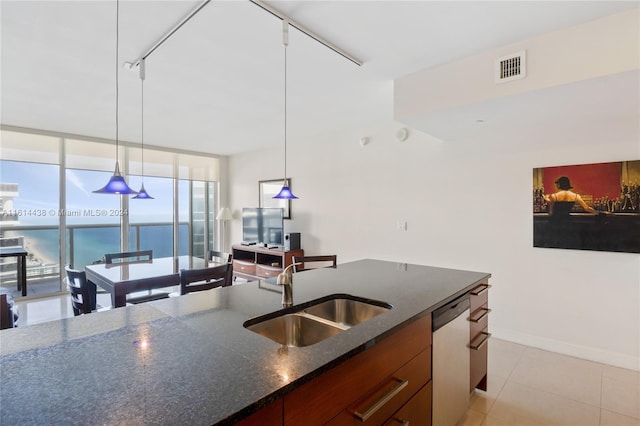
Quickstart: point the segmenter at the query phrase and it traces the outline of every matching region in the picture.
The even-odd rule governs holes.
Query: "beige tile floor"
[[[640,372],[605,365],[492,338],[489,344],[489,355],[488,392],[476,391],[471,398],[470,408],[457,426],[518,426],[522,425],[539,426],[557,425],[576,426],[640,426]],[[68,296],[34,300],[18,303],[20,311],[20,326],[49,321],[73,316]],[[104,306],[110,305],[109,294],[98,294],[98,303]]]
[[[610,366],[517,344],[498,339],[491,339],[489,349],[488,392],[476,391],[472,397],[470,407],[458,426],[497,426],[525,425],[538,426],[556,425],[579,426],[597,425],[606,426],[640,426],[640,372]]]

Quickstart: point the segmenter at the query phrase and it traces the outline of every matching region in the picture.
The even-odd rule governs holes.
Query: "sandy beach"
[[[53,259],[46,254],[39,248],[38,244],[38,240],[31,237],[24,236],[24,247],[28,253],[32,255],[31,259],[27,258],[27,264],[32,266],[41,265],[54,265],[59,263],[59,259]],[[11,238],[22,236],[22,234],[18,231],[6,231],[5,236]]]

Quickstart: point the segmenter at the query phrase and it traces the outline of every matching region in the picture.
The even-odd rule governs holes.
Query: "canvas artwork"
[[[617,162],[533,168],[533,217],[534,247],[608,251],[619,252],[640,253],[640,160]]]

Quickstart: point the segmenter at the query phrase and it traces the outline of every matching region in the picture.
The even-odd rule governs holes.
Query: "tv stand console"
[[[283,269],[292,264],[292,260],[294,256],[304,256],[304,250],[285,250],[281,248],[276,249],[255,245],[232,245],[234,279],[238,277],[253,281],[266,278],[276,277]]]

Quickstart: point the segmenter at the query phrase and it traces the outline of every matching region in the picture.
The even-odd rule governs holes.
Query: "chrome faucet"
[[[283,286],[282,300],[282,304],[284,308],[289,307],[293,305],[292,275],[291,268],[297,265],[299,265],[302,263],[294,263],[285,268],[277,277],[277,284]]]

